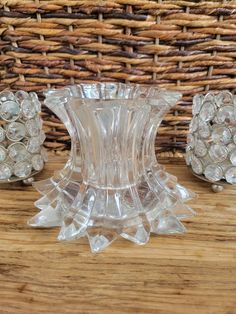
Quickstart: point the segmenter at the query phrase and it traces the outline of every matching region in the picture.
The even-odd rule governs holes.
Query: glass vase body
[[[168,173],[158,164],[155,154],[155,139],[158,128],[164,116],[182,95],[177,92],[164,90],[154,86],[130,85],[110,83],[98,83],[94,84],[82,84],[70,87],[60,92],[66,100],[63,105],[68,126],[72,140],[72,154],[69,160],[71,166],[67,169],[64,179],[51,185],[51,191],[44,194],[44,206],[39,214],[30,221],[33,226],[45,226],[52,216],[56,223],[50,225],[62,225],[58,238],[63,241],[87,236],[89,240],[92,251],[97,252],[103,249],[119,236],[140,244],[144,244],[149,240],[150,232],[159,234],[182,233],[185,229],[180,220],[192,215],[193,211],[182,202],[192,198],[193,194],[177,183],[177,179]],[[53,93],[55,99],[58,92]],[[57,206],[51,206],[56,201]]]

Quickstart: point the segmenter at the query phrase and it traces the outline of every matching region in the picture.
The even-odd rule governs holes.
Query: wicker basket
[[[23,89],[30,91],[39,91],[52,86],[58,87],[83,81],[116,81],[155,84],[183,92],[184,96],[181,102],[165,117],[157,139],[157,153],[167,158],[181,156],[185,146],[185,140],[191,115],[191,98],[194,93],[218,89],[234,89],[236,85],[236,1],[183,1],[111,0],[105,1],[91,0],[0,0],[0,46],[1,50],[0,61],[0,88]],[[62,123],[44,108],[44,115],[47,137],[46,146],[52,150],[62,150],[69,149],[70,139]]]

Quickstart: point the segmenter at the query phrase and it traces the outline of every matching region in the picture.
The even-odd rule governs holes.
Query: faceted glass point
[[[142,245],[147,243],[149,239],[150,235],[150,226],[146,226],[142,224],[141,225],[129,227],[124,229],[123,230],[121,234],[122,237],[135,243],[139,245]]]
[[[97,253],[103,250],[107,247],[117,238],[117,234],[112,230],[105,230],[100,228],[97,230],[89,229],[87,233],[87,235],[92,253]]]
[[[54,208],[50,206],[48,206],[28,221],[28,224],[34,227],[51,227],[60,226],[61,221],[62,217],[61,213]]]
[[[170,215],[165,216],[167,215],[160,216],[157,222],[152,224],[152,230],[154,233],[161,234],[173,234],[184,233],[186,230],[183,224],[178,220],[176,216],[170,214]]]
[[[172,209],[170,209],[174,216],[181,220],[184,219],[190,218],[196,215],[196,212],[191,208],[187,205],[183,204],[180,203]]]

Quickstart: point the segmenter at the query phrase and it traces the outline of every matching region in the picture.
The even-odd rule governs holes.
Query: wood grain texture
[[[52,229],[32,229],[26,225],[26,221],[37,211],[32,203],[39,197],[32,187],[24,187],[19,183],[1,186],[0,199],[0,314],[39,314],[110,313],[161,313],[187,313],[232,314],[236,312],[236,189],[228,186],[223,193],[213,195],[208,184],[193,177],[185,165],[168,164],[168,171],[178,176],[180,182],[198,193],[200,198],[190,203],[199,215],[186,223],[189,232],[183,236],[152,236],[148,244],[140,247],[123,240],[115,241],[103,254],[91,255],[86,239],[68,243],[57,243],[56,238],[58,230]],[[48,178],[53,170],[62,167],[65,158],[57,157],[48,163],[45,170],[37,178]]]

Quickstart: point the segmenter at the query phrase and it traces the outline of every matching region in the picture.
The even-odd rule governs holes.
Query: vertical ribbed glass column
[[[83,182],[92,186],[100,188],[116,189],[129,187],[135,184],[143,173],[142,158],[142,147],[145,127],[149,120],[150,106],[143,106],[144,102],[137,104],[129,100],[99,100],[95,101],[74,99],[71,106],[75,117],[74,121],[78,132],[81,145],[82,163],[82,172]]]

